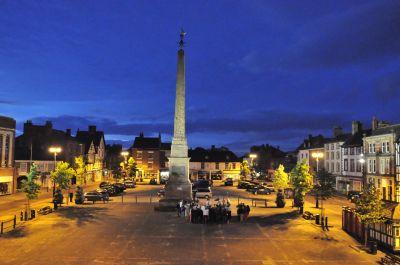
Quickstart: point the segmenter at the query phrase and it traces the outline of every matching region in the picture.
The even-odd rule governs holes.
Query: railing
[[[0,228],[0,234],[3,234],[4,232],[14,230],[16,227],[16,215],[14,215],[14,218],[9,220],[1,221]]]

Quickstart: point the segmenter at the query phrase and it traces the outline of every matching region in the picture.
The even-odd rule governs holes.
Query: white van
[[[205,188],[197,188],[196,194],[196,198],[205,198],[207,199],[212,197],[212,195],[211,188],[209,187]]]

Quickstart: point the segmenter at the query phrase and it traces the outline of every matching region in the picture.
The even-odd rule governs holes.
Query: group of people
[[[184,217],[188,222],[195,223],[205,223],[203,224],[212,223],[230,223],[232,218],[231,209],[231,204],[228,198],[225,202],[225,199],[221,200],[217,199],[213,206],[208,198],[204,205],[197,201],[190,202],[181,200],[178,204],[177,207],[177,213],[179,217]],[[240,202],[237,206],[237,211],[238,221],[241,222],[247,221],[250,211],[250,206]]]
[[[231,203],[228,201],[222,200],[222,203],[218,198],[213,206],[208,198],[204,205],[197,201],[192,202],[184,201],[180,201],[177,206],[177,210],[178,216],[185,217],[188,222],[195,223],[205,223],[203,224],[212,223],[230,223],[231,219]]]
[[[239,203],[237,206],[237,210],[238,220],[240,222],[247,221],[250,211],[250,206],[243,203]]]

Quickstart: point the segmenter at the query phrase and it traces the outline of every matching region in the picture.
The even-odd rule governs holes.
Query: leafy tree
[[[69,163],[65,162],[58,162],[55,170],[51,172],[51,178],[54,183],[55,183],[56,187],[57,188],[61,190],[70,188],[69,187],[71,178],[73,177],[75,173],[74,169],[70,167]]]
[[[364,224],[365,228],[364,239],[365,244],[367,243],[368,235],[368,227],[375,223],[381,223],[387,220],[387,217],[391,214],[385,207],[384,202],[380,200],[380,192],[375,187],[373,183],[369,183],[364,186],[363,192],[360,196],[355,202],[356,206],[355,211],[360,220]]]
[[[294,200],[295,206],[299,207],[303,206],[305,194],[311,190],[313,186],[313,176],[310,174],[309,169],[310,171],[309,165],[307,165],[303,160],[302,162],[298,162],[291,172],[290,174],[291,182],[292,185],[294,190]]]
[[[40,190],[40,185],[36,183],[37,178],[38,180],[38,175],[37,166],[33,163],[32,163],[27,179],[22,181],[22,185],[20,190],[25,193],[27,200],[27,210],[29,214],[30,212],[30,200],[35,199],[37,198]]]
[[[284,166],[280,164],[277,170],[275,170],[274,174],[273,185],[275,189],[279,190],[283,190],[289,187],[289,177],[285,170]]]
[[[126,169],[127,171],[127,175],[128,173],[129,177],[135,177],[136,175],[137,170],[136,163],[133,157],[130,157],[128,160],[127,169]]]
[[[122,173],[121,168],[120,168],[113,170],[113,177],[116,181],[120,179],[122,175]]]
[[[250,176],[251,171],[248,163],[245,159],[241,164],[240,168],[241,170],[241,174],[245,179],[249,174]]]
[[[313,192],[317,197],[323,199],[321,200],[325,200],[333,196],[335,191],[336,181],[335,176],[330,173],[324,169],[321,169],[316,175],[317,184],[315,184],[313,188]]]
[[[75,157],[75,173],[77,184],[80,185],[86,184],[86,164],[84,160],[83,156],[77,156],[79,157]]]

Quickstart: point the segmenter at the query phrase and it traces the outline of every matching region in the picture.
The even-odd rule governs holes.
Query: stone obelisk
[[[192,186],[189,180],[189,165],[188,148],[186,134],[185,88],[185,70],[184,41],[184,37],[186,33],[182,30],[180,34],[180,38],[178,56],[176,90],[175,106],[174,127],[174,133],[171,148],[171,154],[169,158],[169,179],[165,188],[165,199],[160,200],[160,206],[176,206],[177,201],[182,200],[192,200]]]

